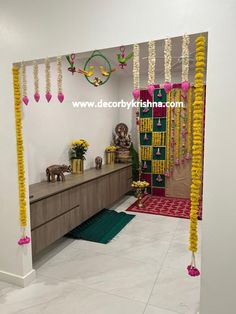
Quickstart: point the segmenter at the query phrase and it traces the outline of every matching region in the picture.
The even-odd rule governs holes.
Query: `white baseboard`
[[[9,283],[14,284],[21,287],[25,287],[29,285],[35,278],[36,274],[35,270],[34,269],[29,272],[29,273],[24,276],[21,276],[6,272],[0,271],[0,281],[4,281]]]

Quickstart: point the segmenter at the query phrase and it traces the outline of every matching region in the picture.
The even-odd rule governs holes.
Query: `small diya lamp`
[[[137,207],[139,208],[143,208],[143,206],[144,206],[142,201],[144,194],[145,189],[149,186],[149,183],[146,181],[133,181],[131,186],[136,189],[135,195],[137,199]]]

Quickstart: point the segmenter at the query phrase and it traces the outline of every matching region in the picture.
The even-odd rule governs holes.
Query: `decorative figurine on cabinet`
[[[102,157],[98,156],[95,158],[95,161],[96,167],[95,167],[97,170],[102,168]]]
[[[55,178],[57,175],[57,181],[61,181],[59,180],[65,181],[65,177],[64,172],[71,172],[72,170],[71,166],[69,164],[69,166],[62,164],[64,165],[55,165],[49,166],[46,170],[47,181],[52,183],[56,182],[56,178]]]
[[[128,133],[128,129],[127,125],[123,123],[119,123],[116,127],[115,130],[115,134],[113,134],[113,139],[114,143],[117,148],[116,155],[116,161],[125,163],[126,162],[131,162],[130,147],[131,149],[131,138],[129,134]]]

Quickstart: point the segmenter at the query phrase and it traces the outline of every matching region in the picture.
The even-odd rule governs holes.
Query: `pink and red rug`
[[[146,195],[143,199],[143,208],[138,208],[137,205],[137,201],[130,206],[127,210],[127,211],[144,213],[148,214],[168,216],[172,217],[189,219],[190,217],[190,201],[189,199],[185,199],[168,197],[162,197],[158,196]],[[199,218],[201,221],[202,217],[202,206],[200,206],[199,209]]]

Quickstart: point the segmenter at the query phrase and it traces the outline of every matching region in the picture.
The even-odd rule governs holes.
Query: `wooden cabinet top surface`
[[[72,174],[66,175],[66,179],[63,183],[62,181],[53,183],[45,181],[38,183],[33,184],[29,186],[30,204],[50,196],[64,191],[92,180],[97,179],[104,176],[109,174],[131,166],[131,162],[126,164],[103,165],[101,170],[97,170],[93,168],[85,170],[83,174]]]

